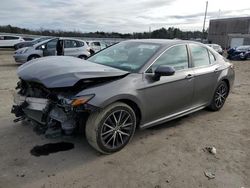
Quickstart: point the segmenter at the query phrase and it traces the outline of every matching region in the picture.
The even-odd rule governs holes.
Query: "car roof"
[[[36,47],[42,44],[46,43],[51,40],[56,39],[71,40],[75,40],[83,42],[87,42],[85,41],[80,39],[74,38],[59,37],[53,37],[51,38],[50,38],[46,40],[40,42],[34,45],[34,47]]]
[[[206,46],[205,44],[198,42],[188,40],[184,40],[170,39],[133,39],[131,40],[121,41],[124,42],[130,41],[135,42],[149,43],[160,44],[162,46],[171,46],[179,44],[185,44],[189,43],[192,44],[196,44],[204,46]]]
[[[23,38],[21,36],[15,35],[11,35],[5,34],[7,35],[0,35],[1,36],[9,36]]]

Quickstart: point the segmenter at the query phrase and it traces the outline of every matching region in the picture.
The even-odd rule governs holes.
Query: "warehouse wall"
[[[228,34],[250,34],[250,17],[243,17],[241,18],[232,18],[224,19],[210,20],[208,37],[208,41],[212,43],[216,43],[220,45],[224,48],[228,47],[230,44]]]

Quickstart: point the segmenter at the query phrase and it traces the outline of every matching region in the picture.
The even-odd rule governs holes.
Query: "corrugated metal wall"
[[[242,17],[240,18],[232,18],[224,19],[210,20],[209,28],[208,39],[209,42],[218,44],[225,48],[229,47],[230,43],[230,39],[229,34],[250,34],[250,17]],[[248,45],[248,36],[246,42]],[[244,42],[245,44],[245,39]]]

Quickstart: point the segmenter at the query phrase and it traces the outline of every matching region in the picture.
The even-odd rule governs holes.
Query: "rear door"
[[[80,48],[77,46],[79,46],[78,41],[66,39],[65,41],[64,39],[64,55],[67,56],[71,56],[78,57],[80,54]]]
[[[220,71],[220,64],[217,63],[215,57],[210,50],[198,44],[189,44],[189,47],[192,61],[192,65],[194,73],[194,92],[193,105],[196,106],[200,106],[208,104],[212,98],[217,82]]]

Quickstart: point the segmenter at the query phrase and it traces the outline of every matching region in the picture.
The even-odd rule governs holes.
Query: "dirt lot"
[[[12,93],[17,81],[16,73],[17,67],[12,58],[12,51],[0,51],[0,177],[0,188],[7,188],[21,187],[28,188],[39,187],[43,188],[52,187],[79,187],[83,188],[100,187],[188,187],[234,188],[250,187],[250,95],[250,61],[234,62],[236,73],[235,86],[222,110],[214,113],[204,110],[174,121],[146,130],[139,130],[130,144],[121,151],[112,155],[101,155],[93,150],[86,142],[84,136],[72,138],[47,139],[34,133],[31,127],[24,123],[13,124],[14,117],[10,112],[12,101]],[[39,157],[31,156],[30,151],[34,146],[52,142],[57,142],[62,140],[74,143],[75,149]],[[215,146],[217,150],[216,157],[203,150],[208,146]],[[204,176],[204,172],[211,172],[215,174],[215,179],[209,180]]]

